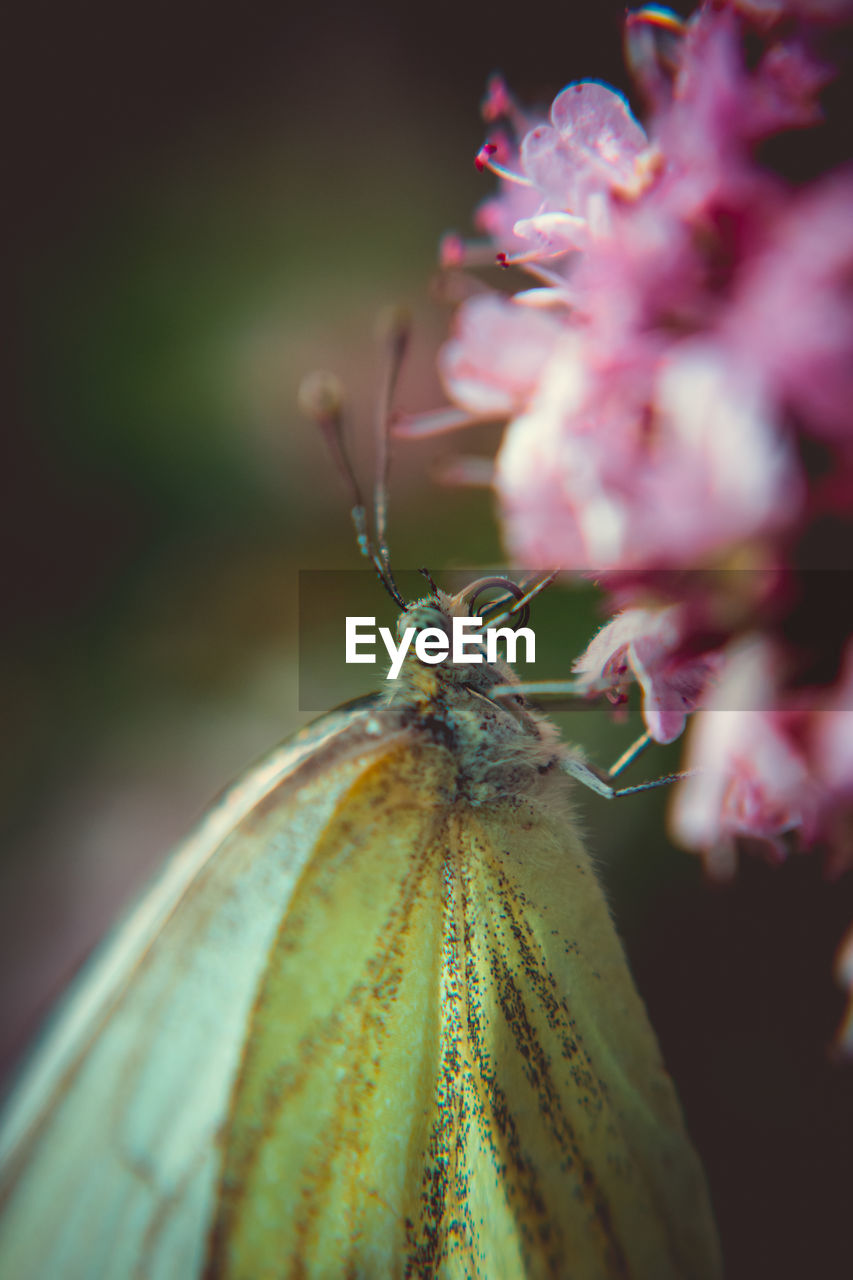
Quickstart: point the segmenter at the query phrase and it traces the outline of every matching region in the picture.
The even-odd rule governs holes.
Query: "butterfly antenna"
[[[422,566],[418,571],[425,579],[429,585],[435,599],[438,599],[439,589],[428,569]]]
[[[387,563],[387,547],[383,558],[379,555],[368,530],[365,504],[361,490],[345,441],[343,426],[343,392],[339,381],[333,374],[319,371],[306,376],[299,389],[298,401],[301,411],[320,428],[333,462],[347,489],[350,502],[350,512],[359,550],[363,556],[371,561],[384,588],[402,610],[407,607],[395,584]]]
[[[376,428],[376,466],[374,490],[374,519],[377,555],[383,567],[385,583],[399,603],[405,608],[395,583],[391,567],[387,536],[388,485],[391,454],[391,433],[394,398],[399,377],[409,344],[411,329],[411,316],[404,307],[391,307],[380,319],[380,335],[386,349],[386,354],[377,407]]]

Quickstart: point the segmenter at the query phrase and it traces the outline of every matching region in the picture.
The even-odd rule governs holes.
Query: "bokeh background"
[[[221,786],[310,716],[298,707],[298,571],[353,571],[354,597],[340,612],[381,613],[380,590],[359,569],[342,490],[316,434],[294,409],[298,381],[314,367],[333,368],[345,382],[357,464],[367,476],[381,353],[373,330],[382,307],[403,301],[414,312],[415,336],[398,399],[409,410],[442,403],[432,364],[450,314],[432,286],[439,235],[469,228],[472,208],[491,188],[471,163],[483,135],[477,107],[489,72],[500,68],[524,101],[546,103],[568,80],[594,76],[623,87],[619,4],[542,1],[531,9],[474,3],[235,4],[42,0],[7,15],[7,223],[3,237],[14,322],[3,348],[3,629],[0,656],[3,766],[0,772],[0,1057],[6,1079],[65,982]],[[853,1163],[853,1070],[832,1061],[829,1045],[844,1004],[832,976],[833,954],[853,913],[851,885],[825,883],[818,858],[794,859],[779,870],[748,859],[732,886],[708,887],[695,859],[667,845],[660,794],[613,806],[581,797],[585,821],[644,995],[707,1167],[731,1277],[846,1276]],[[500,541],[487,494],[441,488],[429,477],[449,442],[398,445],[392,482],[391,535],[395,564],[442,569],[500,563]],[[564,674],[598,621],[594,591],[544,597],[534,616],[542,675]],[[603,764],[630,741],[632,728],[586,712],[559,720]],[[488,428],[464,447],[489,451],[499,434]],[[662,753],[648,768],[664,773],[674,761]],[[330,674],[329,706],[346,692]]]

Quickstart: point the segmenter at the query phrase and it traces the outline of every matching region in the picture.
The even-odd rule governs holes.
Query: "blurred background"
[[[68,978],[221,787],[310,716],[298,708],[298,571],[314,568],[348,574],[354,594],[344,613],[383,613],[380,589],[359,568],[342,488],[315,432],[294,410],[299,379],[316,367],[334,368],[346,386],[357,465],[367,477],[381,353],[373,332],[381,308],[401,301],[412,309],[416,330],[398,401],[413,411],[443,402],[432,367],[450,315],[431,286],[440,234],[470,228],[472,209],[492,188],[471,162],[484,134],[477,109],[489,73],[500,68],[523,101],[545,105],[568,80],[592,76],[623,87],[620,5],[541,2],[529,11],[471,3],[243,4],[150,1],[144,6],[49,1],[22,6],[8,19],[6,252],[14,319],[3,348],[4,622],[0,652],[3,768],[0,772],[0,1061],[6,1079]],[[747,859],[732,886],[708,887],[695,860],[666,844],[662,795],[612,805],[581,797],[585,823],[636,973],[707,1167],[731,1277],[847,1275],[847,1220],[853,1173],[853,1070],[832,1062],[829,1046],[844,1003],[832,977],[833,954],[853,913],[851,885],[825,883],[818,859],[794,859],[779,870]],[[501,548],[488,494],[437,487],[430,469],[457,441],[397,445],[391,491],[391,548],[396,565],[441,570],[500,563]],[[540,675],[563,675],[600,620],[593,589],[544,597],[534,614]],[[633,724],[613,725],[599,713],[575,713],[559,721],[603,765],[631,742]],[[459,444],[488,453],[500,436],[495,427]],[[678,752],[643,765],[654,775],[675,766]],[[330,679],[329,707],[349,691]]]

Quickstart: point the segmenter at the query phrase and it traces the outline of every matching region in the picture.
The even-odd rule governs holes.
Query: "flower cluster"
[[[556,97],[547,119],[523,113],[498,77],[490,85],[483,112],[493,130],[475,162],[497,174],[500,188],[476,213],[481,242],[445,239],[442,259],[450,269],[491,260],[525,273],[525,286],[513,293],[484,287],[460,305],[439,369],[454,410],[408,423],[412,434],[481,419],[508,420],[492,476],[508,549],[523,566],[579,570],[600,579],[616,614],[575,665],[577,674],[618,694],[632,678],[640,683],[648,732],[661,743],[674,740],[695,708],[686,764],[701,771],[679,787],[672,810],[673,833],[721,874],[744,838],[780,859],[794,846],[827,848],[835,871],[853,863],[853,652],[848,570],[853,493],[853,172],[833,165],[797,186],[773,165],[773,143],[821,125],[823,97],[835,74],[830,51],[853,22],[852,0],[707,0],[687,22],[656,6],[627,15],[626,55],[644,109],[642,126],[621,94],[595,81],[571,84]]]

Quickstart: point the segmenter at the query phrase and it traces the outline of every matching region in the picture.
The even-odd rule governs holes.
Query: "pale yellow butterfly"
[[[1,1137],[0,1275],[15,1280],[229,1277],[474,1278],[564,1277],[710,1280],[722,1271],[704,1176],[572,811],[571,773],[586,770],[521,695],[494,692],[515,679],[505,663],[425,666],[411,653],[390,693],[330,714],[271,756],[224,797],[168,865],[157,885],[85,972],[12,1098]],[[439,591],[403,609],[400,626],[447,628],[471,603],[473,587],[453,597]],[[387,556],[373,556],[385,576]]]

